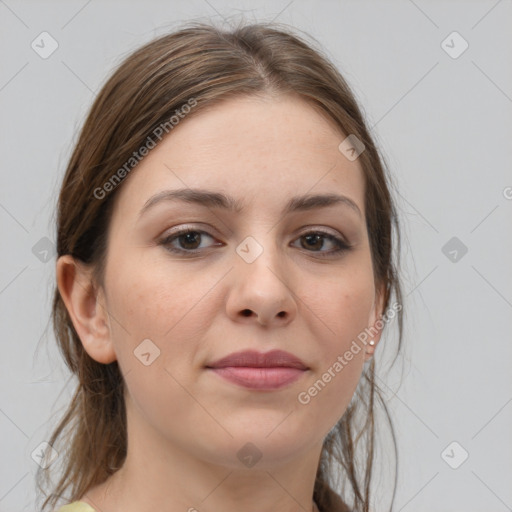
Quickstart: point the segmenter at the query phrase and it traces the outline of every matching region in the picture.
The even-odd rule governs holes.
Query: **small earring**
[[[374,340],[370,340],[369,343],[369,345],[374,346],[375,345],[375,341]]]

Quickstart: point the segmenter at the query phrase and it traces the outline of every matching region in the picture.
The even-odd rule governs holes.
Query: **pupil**
[[[192,244],[197,243],[197,239],[200,235],[196,232],[193,232],[182,235],[182,238],[186,239],[185,240],[185,245],[192,243]],[[189,248],[191,247],[187,247],[185,248]]]
[[[308,240],[308,244],[311,239],[317,239],[313,241],[313,243],[317,242],[322,239],[322,235],[316,234],[314,235],[306,235],[306,239]],[[321,243],[320,246],[322,245]],[[311,244],[310,245],[311,247]]]

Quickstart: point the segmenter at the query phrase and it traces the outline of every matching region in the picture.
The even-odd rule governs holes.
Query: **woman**
[[[53,307],[54,332],[66,362],[79,381],[73,400],[49,442],[52,447],[67,429],[63,476],[44,504],[54,507],[65,490],[71,487],[70,504],[58,509],[62,512],[181,510],[367,511],[373,504],[370,487],[374,454],[374,410],[378,397],[373,356],[386,323],[396,317],[402,335],[401,291],[392,243],[399,240],[398,224],[384,166],[349,87],[331,62],[297,35],[276,25],[257,24],[226,31],[204,24],[196,23],[150,42],[128,57],[109,79],[94,102],[69,163],[59,197],[57,227],[57,285]],[[348,488],[336,479],[334,463],[340,464]]]

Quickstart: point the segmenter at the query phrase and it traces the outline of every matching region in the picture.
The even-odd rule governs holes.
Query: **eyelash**
[[[206,235],[212,238],[215,238],[207,232],[198,229],[184,228],[162,239],[158,244],[165,247],[165,249],[172,253],[191,256],[199,253],[202,249],[189,250],[183,249],[179,249],[170,246],[171,242],[178,239],[182,236],[190,233],[194,233],[202,235]],[[337,248],[330,251],[309,251],[317,254],[322,258],[333,257],[331,256],[339,255],[351,249],[351,246],[343,241],[342,239],[322,230],[312,230],[302,234],[297,240],[308,235],[319,235],[333,242]]]

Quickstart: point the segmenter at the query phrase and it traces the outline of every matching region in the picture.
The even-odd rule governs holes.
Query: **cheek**
[[[351,345],[352,340],[367,328],[370,320],[375,296],[373,277],[371,273],[371,267],[359,269],[352,267],[344,272],[340,272],[338,279],[327,282],[319,282],[309,287],[309,291],[304,301],[317,319],[321,320],[324,327],[321,332],[325,333],[318,338],[323,341],[324,352],[331,355],[343,352]]]
[[[316,293],[311,293],[304,301],[313,313],[311,317],[318,326],[312,331],[318,333],[317,341],[319,353],[318,366],[315,370],[314,378],[298,397],[298,402],[305,407],[310,407],[323,415],[326,424],[333,426],[344,413],[354,393],[360,378],[364,362],[365,346],[358,337],[367,328],[374,299],[374,285],[371,273],[362,273],[353,272],[346,276],[340,276],[339,280],[321,288],[316,288]]]
[[[218,279],[213,275],[194,278],[192,274],[161,265],[140,265],[136,268],[125,262],[110,270],[109,308],[112,312],[112,336],[119,365],[126,382],[129,399],[150,422],[169,432],[173,431],[173,418],[187,416],[201,415],[200,409],[187,391],[196,377],[194,367],[197,363],[197,352],[201,341],[210,324],[211,302],[206,295]]]
[[[213,297],[211,290],[219,279],[217,275],[194,272],[186,272],[178,265],[149,264],[138,261],[136,265],[126,260],[110,269],[109,280],[109,310],[113,314],[111,323],[116,354],[122,369],[128,371],[133,367],[137,368],[141,365],[134,353],[144,340],[150,340],[158,348],[152,348],[159,356],[155,363],[181,374],[198,362],[194,359],[198,349],[198,340],[204,339],[211,324],[213,315],[218,313],[218,309],[222,304],[212,304]],[[151,350],[152,344],[145,342]]]
[[[183,267],[179,265],[162,264],[162,258],[152,261],[133,258],[131,262],[127,259],[110,269],[109,300],[118,316],[124,320],[127,330],[139,335],[160,337],[173,328],[182,327],[181,321],[193,307],[199,303],[208,290],[208,280],[195,278],[193,272],[185,272]]]

